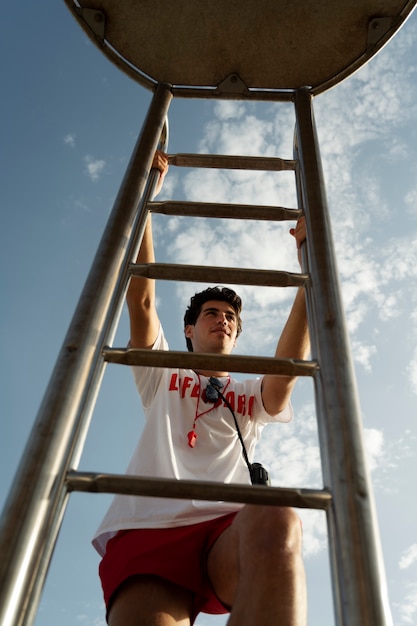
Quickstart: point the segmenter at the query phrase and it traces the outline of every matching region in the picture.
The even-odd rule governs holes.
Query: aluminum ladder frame
[[[204,267],[132,264],[143,236],[148,210],[164,213],[236,218],[235,206],[188,203],[147,203],[158,175],[150,173],[153,155],[158,146],[164,148],[164,125],[172,95],[170,85],[158,84],[96,255],[67,334],[4,509],[0,530],[0,623],[4,626],[30,626],[34,621],[46,575],[71,491],[105,492],[221,500],[323,509],[327,514],[336,626],[388,626],[392,623],[373,499],[364,453],[358,402],[341,298],[312,104],[312,93],[306,88],[283,92],[282,101],[293,100],[296,114],[295,160],[212,157],[212,166],[295,170],[299,209],[238,206],[240,219],[295,219],[304,212],[307,226],[308,273],[294,274],[256,270],[221,269]],[[324,489],[290,489],[128,477],[76,471],[94,406],[107,362],[151,364],[157,366],[210,367],[210,355],[178,352],[156,353],[144,350],[121,350],[106,347],[112,342],[129,280],[132,274],[165,279],[287,286],[306,285],[313,360],[309,361],[255,357],[223,356],[223,369],[236,372],[269,373],[313,377],[324,484]],[[175,155],[171,162],[208,166],[207,155]]]

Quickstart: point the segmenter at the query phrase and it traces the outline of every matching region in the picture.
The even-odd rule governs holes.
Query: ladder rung
[[[273,103],[282,102],[294,102],[295,89],[289,88],[278,89],[272,88],[248,88],[242,93],[238,92],[236,96],[240,100],[244,94],[246,100],[273,102]],[[230,91],[222,91],[221,84],[216,87],[194,87],[178,85],[173,85],[171,89],[173,97],[183,98],[206,99],[212,98],[219,99],[223,98],[230,99],[231,95]]]
[[[309,279],[308,274],[271,270],[258,270],[209,266],[154,263],[148,264],[129,264],[129,270],[132,276],[137,276],[159,280],[170,280],[175,281],[232,284],[278,287],[297,287],[304,286]]]
[[[276,221],[293,220],[297,220],[303,213],[301,209],[293,209],[275,206],[211,203],[186,202],[178,201],[164,201],[160,202],[148,202],[148,208],[154,213],[169,215],[196,217],[200,217],[263,220]]]
[[[216,371],[220,370],[225,371],[258,374],[266,374],[292,376],[314,376],[318,368],[317,361],[307,361],[295,359],[280,359],[273,357],[265,357],[242,355],[222,355],[207,353],[199,353],[180,351],[153,350],[133,348],[112,348],[106,347],[103,351],[103,357],[107,362],[132,366],[136,365],[143,366],[172,368],[181,367],[188,369]]]
[[[297,160],[288,160],[275,157],[260,157],[221,155],[202,154],[172,154],[167,156],[169,164],[181,167],[232,169],[254,170],[273,171],[290,171],[295,170]]]
[[[203,482],[187,480],[164,479],[88,472],[69,471],[66,480],[68,491],[74,491],[162,497],[224,501],[254,504],[277,505],[326,510],[330,505],[332,498],[330,491],[301,488],[285,488],[231,484],[225,484],[217,482]]]

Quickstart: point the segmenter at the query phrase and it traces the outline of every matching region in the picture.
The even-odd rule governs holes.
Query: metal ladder
[[[171,163],[179,166],[233,168],[294,171],[299,207],[295,208],[176,202],[148,202],[157,174],[150,171],[153,154],[158,147],[164,148],[165,123],[172,94],[170,85],[158,84],[112,211],[21,462],[3,514],[0,538],[0,625],[4,626],[26,626],[33,623],[52,553],[70,493],[80,491],[195,498],[323,509],[327,514],[336,624],[340,626],[390,626],[391,620],[374,506],[364,455],[355,383],[344,319],[312,105],[312,94],[308,88],[282,91],[282,101],[294,101],[296,118],[294,159],[200,155],[172,155]],[[76,471],[106,363],[138,364],[162,367],[218,368],[219,356],[172,351],[168,352],[110,348],[129,280],[132,274],[163,280],[263,285],[280,287],[304,285],[307,291],[308,315],[312,346],[312,361],[244,356],[223,356],[222,370],[313,377],[324,483],[324,489],[284,488],[235,485],[129,477]],[[268,220],[293,220],[305,213],[308,236],[303,273],[246,269],[156,264],[134,265],[149,211],[173,215]]]

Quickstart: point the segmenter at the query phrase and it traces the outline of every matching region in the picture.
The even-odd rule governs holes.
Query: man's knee
[[[301,546],[302,542],[302,533],[300,520],[294,509],[283,507],[258,506],[246,505],[237,515],[231,526],[219,537],[210,552],[207,565],[209,578],[218,596],[226,605],[233,606],[240,587],[243,595],[253,591],[256,587],[258,593],[270,588],[271,582],[284,579],[288,582],[302,570]]]
[[[254,506],[247,505],[243,511],[242,509],[241,526],[242,539],[249,548],[256,550],[262,550],[265,555],[274,554],[277,552],[292,554],[296,555],[301,553],[302,531],[300,520],[294,509],[288,507]]]

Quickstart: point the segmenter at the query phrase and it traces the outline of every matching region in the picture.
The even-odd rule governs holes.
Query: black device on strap
[[[270,486],[270,480],[267,470],[259,463],[250,463],[242,435],[233,408],[230,403],[221,391],[223,384],[215,377],[210,377],[209,382],[205,390],[205,398],[207,402],[214,403],[220,398],[230,411],[233,417],[239,440],[241,444],[244,459],[249,471],[251,482],[254,486],[256,484]]]

